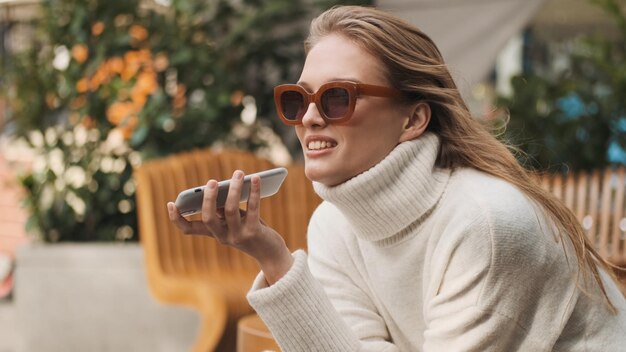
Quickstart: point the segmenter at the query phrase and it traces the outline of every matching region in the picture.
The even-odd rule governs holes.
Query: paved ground
[[[0,352],[15,352],[16,350],[17,337],[16,324],[15,319],[14,306],[10,300],[2,299],[0,301]]]

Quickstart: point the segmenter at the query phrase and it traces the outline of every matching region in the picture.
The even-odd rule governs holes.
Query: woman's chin
[[[320,183],[330,187],[335,186],[345,181],[337,171],[338,170],[330,170],[324,169],[305,166],[305,174],[311,181]]]

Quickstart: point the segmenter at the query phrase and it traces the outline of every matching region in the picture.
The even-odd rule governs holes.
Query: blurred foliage
[[[511,97],[498,97],[498,105],[509,110],[510,117],[505,138],[527,154],[522,161],[530,167],[544,170],[559,171],[601,168],[613,163],[626,163],[626,14],[615,0],[600,0],[592,2],[601,7],[615,23],[619,34],[617,40],[590,35],[575,42],[567,70],[553,74],[525,73],[512,79],[513,93]]]
[[[21,179],[28,192],[27,205],[30,211],[29,229],[40,233],[45,241],[82,241],[137,240],[137,231],[132,168],[145,160],[226,140],[230,145],[251,150],[263,145],[258,130],[275,126],[272,89],[276,84],[295,79],[303,59],[302,43],[311,16],[323,8],[340,3],[368,3],[368,1],[240,0],[215,0],[209,1],[175,0],[146,1],[132,0],[53,0],[41,2],[41,16],[31,24],[35,32],[28,49],[1,60],[2,94],[10,104],[9,125],[14,138],[23,140],[36,152],[32,170]],[[231,132],[236,126],[242,133],[234,137]]]

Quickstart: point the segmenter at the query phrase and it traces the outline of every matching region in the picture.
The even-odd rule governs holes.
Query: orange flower
[[[137,56],[140,62],[144,64],[152,62],[151,61],[151,56],[152,56],[150,51],[151,50],[143,48],[145,49],[141,49],[137,52]]]
[[[132,104],[128,102],[114,102],[107,110],[107,118],[110,123],[114,125],[119,125],[126,119],[130,116],[135,113],[136,110]]]
[[[174,98],[173,103],[173,107],[176,109],[182,109],[186,106],[187,100],[185,96],[179,97],[178,96]]]
[[[135,129],[138,124],[138,119],[136,115],[132,115],[127,118],[123,123],[115,128],[117,131],[121,132],[123,138],[127,140],[131,138]]]
[[[141,71],[137,77],[137,81],[134,89],[145,94],[150,94],[154,92],[157,88],[157,83],[155,74],[148,71]]]
[[[138,64],[139,58],[139,52],[135,50],[130,50],[132,51],[127,51],[124,55],[124,62],[127,64]]]
[[[82,63],[86,61],[88,57],[89,51],[87,47],[83,44],[76,44],[72,49],[72,56],[78,63]]]
[[[101,84],[106,83],[110,79],[110,75],[105,65],[104,64],[99,67],[91,78],[90,85],[90,89],[94,90],[98,89]]]
[[[94,23],[91,29],[91,32],[94,37],[96,37],[103,33],[105,27],[103,22],[101,21],[97,21],[99,22]]]
[[[56,108],[59,104],[59,102],[57,96],[53,93],[47,93],[45,97],[46,105],[50,108]]]
[[[178,84],[174,98],[172,103],[173,109],[173,113],[174,117],[181,117],[185,109],[187,103],[187,99],[185,95],[186,91],[186,86],[183,84]]]
[[[145,40],[148,36],[148,31],[143,27],[139,25],[132,25],[129,30],[129,33],[132,39],[136,41],[141,41]]]
[[[137,116],[135,115],[131,115],[125,120],[121,126],[132,130],[138,125],[139,120]]]
[[[243,91],[239,90],[237,90],[231,94],[230,101],[231,101],[231,105],[235,107],[235,106],[239,106],[242,102],[244,95]]]
[[[107,60],[106,64],[108,68],[111,73],[119,74],[123,72],[124,66],[124,61],[119,57],[113,57],[108,60]]]
[[[81,122],[84,127],[88,129],[95,128],[96,126],[96,120],[94,119],[90,116],[84,116]]]
[[[124,61],[128,64],[135,64],[142,65],[150,64],[152,60],[151,57],[152,57],[151,53],[149,49],[143,49],[139,50],[135,50],[127,51],[124,55]]]
[[[133,91],[131,94],[131,100],[133,105],[137,110],[141,110],[145,104],[147,100],[147,95],[142,92],[133,89]]]
[[[124,68],[120,75],[123,80],[128,81],[136,75],[139,70],[141,66],[141,57],[140,52],[136,51],[127,51],[124,56]]]
[[[85,95],[81,95],[76,98],[72,100],[70,104],[70,108],[75,110],[79,109],[84,106],[86,102],[86,98]]]
[[[120,76],[124,81],[128,81],[132,79],[137,73],[139,70],[140,66],[137,64],[126,64],[124,67],[123,71],[121,72]]]
[[[89,83],[87,79],[88,78],[81,78],[76,84],[76,89],[78,93],[84,93],[88,91],[89,89]]]
[[[186,92],[186,87],[184,84],[180,83],[178,85],[177,83],[176,91],[175,93],[176,97],[184,97]]]

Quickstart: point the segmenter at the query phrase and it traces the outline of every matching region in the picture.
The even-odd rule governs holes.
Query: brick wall
[[[27,216],[25,210],[20,207],[22,193],[20,188],[15,179],[15,175],[5,159],[0,152],[0,252],[9,253],[12,257],[17,246],[26,242],[27,239],[24,228]]]

